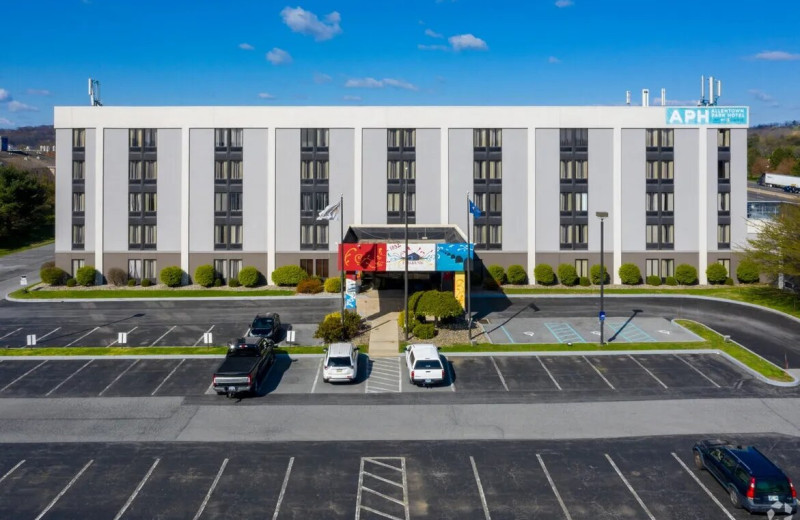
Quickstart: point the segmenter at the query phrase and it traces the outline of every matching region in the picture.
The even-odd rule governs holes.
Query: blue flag
[[[468,199],[469,207],[469,211],[475,218],[480,217],[484,214],[483,213],[472,201]]]

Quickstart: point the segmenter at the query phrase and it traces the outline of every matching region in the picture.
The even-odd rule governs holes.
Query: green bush
[[[433,338],[436,334],[435,326],[432,324],[418,323],[412,330],[413,335],[419,339],[429,339]]]
[[[258,286],[261,282],[263,277],[261,272],[257,268],[253,266],[246,266],[240,270],[238,277],[238,281],[244,286],[250,288]]]
[[[75,287],[77,284],[77,282],[75,278],[71,277],[66,280],[66,286],[69,287]]]
[[[558,278],[563,285],[568,286],[574,286],[580,281],[575,268],[573,264],[563,263],[558,266],[557,271]]]
[[[95,284],[96,276],[97,272],[94,266],[85,266],[78,269],[75,276],[76,281],[78,285],[85,286],[91,286]]]
[[[316,294],[323,291],[323,285],[318,278],[310,278],[309,279],[303,280],[298,283],[296,287],[296,293]]]
[[[646,283],[649,285],[656,286],[660,286],[662,282],[661,278],[655,275],[651,275],[646,277]]]
[[[409,330],[413,331],[415,326],[420,323],[416,316],[412,311],[409,315]],[[398,325],[401,331],[405,331],[405,311],[400,311],[398,318]]]
[[[55,262],[51,260],[52,261],[47,261],[41,264],[40,266],[40,270],[56,266]]]
[[[152,285],[152,281],[148,278],[143,278],[141,281],[141,287],[149,287]]]
[[[534,272],[534,276],[536,283],[543,285],[552,285],[557,282],[555,274],[552,268],[549,264],[540,264],[535,267]]]
[[[216,287],[221,287],[223,284],[223,282],[221,278],[216,278],[214,281],[213,286]]]
[[[591,282],[589,278],[585,276],[581,276],[579,279],[579,285],[582,286],[587,287],[591,285]]]
[[[127,286],[132,287],[136,286],[136,280],[133,278],[129,278],[127,282]]]
[[[228,279],[228,286],[232,288],[237,288],[241,286],[242,285],[239,279],[234,277]]]
[[[40,277],[43,282],[55,286],[62,285],[69,277],[68,273],[59,267],[51,266],[42,267],[40,271]]]
[[[496,281],[498,285],[502,285],[506,282],[506,278],[505,271],[503,267],[497,264],[491,264],[487,269],[491,277]]]
[[[724,284],[728,286],[732,286],[734,285],[734,281],[731,277],[727,277],[724,283]]]
[[[106,275],[106,277],[109,283],[115,286],[122,286],[126,284],[128,279],[127,273],[122,269],[114,267],[109,269]]]
[[[736,276],[739,282],[747,284],[759,282],[760,278],[760,272],[758,264],[750,260],[744,259],[738,264],[736,271]]]
[[[418,302],[414,310],[417,315],[428,316],[433,316],[437,322],[442,319],[454,318],[463,315],[464,310],[456,299],[453,293],[446,291],[429,290],[423,293]]]
[[[297,265],[285,265],[274,270],[271,276],[273,282],[279,286],[295,286],[303,280],[308,279],[309,277],[308,273]]]
[[[676,278],[671,276],[669,276],[665,278],[665,285],[672,286],[677,286],[678,282]]]
[[[707,266],[706,271],[706,276],[709,284],[724,284],[728,276],[727,270],[725,266],[719,263],[712,263]]]
[[[327,315],[319,325],[314,335],[315,338],[321,338],[326,343],[330,343],[347,340],[357,335],[361,327],[361,317],[357,312],[345,310],[344,321],[344,328],[342,325],[341,313],[337,312]]]
[[[326,279],[323,285],[326,292],[331,293],[337,293],[341,292],[342,286],[340,277],[333,277]]]
[[[523,266],[516,264],[509,266],[507,274],[507,279],[510,284],[517,285],[524,285],[528,283],[528,277],[525,269]]]
[[[412,294],[409,298],[408,303],[408,307],[412,315],[418,314],[416,311],[420,299],[426,291],[419,291]]]
[[[675,272],[675,278],[677,282],[681,285],[693,285],[697,283],[697,271],[695,267],[691,265],[687,264],[681,264],[676,267]]]
[[[213,265],[209,264],[205,264],[197,267],[195,271],[194,278],[194,282],[199,285],[207,288],[212,286],[217,278],[215,269]]]
[[[622,283],[626,285],[639,285],[642,281],[641,273],[639,268],[636,264],[630,263],[626,263],[621,265],[618,272]]]
[[[601,278],[601,270],[599,264],[596,264],[590,267],[590,273],[591,283],[595,285],[599,285],[602,278],[603,284],[608,284],[610,280],[608,272],[606,265],[603,265],[603,274]]]
[[[169,287],[179,287],[182,283],[184,273],[179,266],[169,266],[162,269],[160,273],[160,279],[162,283]]]

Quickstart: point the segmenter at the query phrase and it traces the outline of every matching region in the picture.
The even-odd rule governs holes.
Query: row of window
[[[215,130],[215,136],[214,140],[215,144],[215,148],[221,149],[234,148],[243,148],[243,129],[227,129],[219,128]]]
[[[149,148],[153,149],[157,147],[157,129],[147,128],[149,129],[129,129],[129,148],[136,149],[145,148]]]
[[[153,213],[157,211],[157,193],[153,192],[129,192],[129,213],[140,213],[143,211],[146,213]]]
[[[389,129],[387,132],[387,147],[390,149],[404,148],[405,149],[414,149],[416,144],[416,129]]]
[[[157,180],[157,162],[153,160],[129,160],[129,181],[140,181],[142,180],[153,181]]]
[[[473,129],[473,147],[480,149],[489,147],[490,148],[498,148],[502,147],[502,129]]]

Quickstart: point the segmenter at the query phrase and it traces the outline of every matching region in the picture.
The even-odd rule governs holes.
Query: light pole
[[[408,162],[404,160],[404,173],[403,177],[404,187],[403,207],[405,236],[404,263],[404,317],[405,341],[407,342],[409,338],[408,293]]]
[[[597,211],[596,215],[600,220],[600,310],[599,314],[600,332],[600,346],[604,345],[604,322],[605,318],[604,305],[604,286],[605,278],[604,255],[604,219],[608,217],[608,212],[603,212]]]

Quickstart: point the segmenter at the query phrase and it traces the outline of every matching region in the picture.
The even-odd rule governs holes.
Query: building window
[[[564,128],[560,130],[560,144],[561,150],[566,152],[573,151],[588,151],[588,128]]]
[[[314,263],[313,259],[300,259],[300,266],[307,274],[312,275],[313,275],[314,270],[313,272]]]
[[[570,215],[577,214],[586,215],[588,211],[588,193],[582,192],[560,192],[560,211],[562,215]]]
[[[726,184],[730,182],[730,161],[726,160],[718,160],[718,183]]]
[[[328,278],[329,274],[328,273],[329,263],[329,259],[315,259],[315,276],[318,276],[322,278]]]
[[[148,160],[143,162],[144,166],[144,177],[145,181],[153,181],[157,180],[157,162]]]
[[[646,179],[648,183],[672,183],[674,179],[674,160],[648,160],[646,163]]]
[[[589,277],[589,272],[588,259],[576,259],[574,263],[575,267],[576,273],[579,277]]]
[[[327,248],[328,244],[328,228],[327,223],[323,224],[301,224],[301,241],[300,245],[302,249],[308,249]]]
[[[730,129],[719,129],[717,133],[717,144],[718,148],[726,149],[730,149]]]
[[[562,159],[560,162],[560,176],[561,182],[571,182],[574,180],[578,182],[585,182],[588,178],[588,160],[570,160]]]
[[[415,129],[389,129],[387,132],[388,141],[387,146],[391,149],[396,149],[401,147],[405,149],[415,149],[416,133]]]
[[[502,147],[502,129],[473,129],[473,148],[498,148]]]
[[[129,129],[129,147],[131,148],[138,149],[143,147],[148,148],[157,148],[157,129]]]
[[[140,279],[142,275],[142,260],[138,259],[128,259],[128,277],[131,279]]]
[[[229,193],[225,192],[215,192],[215,213],[218,214],[227,215],[229,206]]]
[[[560,245],[562,249],[585,249],[588,245],[588,224],[562,224],[560,227]]]
[[[492,192],[485,192],[481,193],[474,193],[473,200],[476,205],[484,214],[484,216],[489,215],[501,215],[502,211],[502,193]]]
[[[655,276],[660,277],[659,270],[659,259],[646,259],[646,277]]]
[[[718,247],[727,249],[730,248],[730,224],[719,224],[717,231],[717,237]]]
[[[230,259],[228,262],[229,272],[228,270],[229,279],[238,279],[239,274],[242,268],[242,259]]]
[[[661,259],[661,278],[674,277],[674,259]]]
[[[716,261],[724,267],[725,267],[728,278],[729,277],[731,276],[730,258],[720,258]]]
[[[157,210],[157,193],[149,192],[144,193],[144,211],[147,213],[155,213]]]
[[[416,160],[391,160],[387,162],[387,180],[391,183],[400,183],[402,179],[406,178],[411,182],[415,181],[416,177]]]
[[[72,129],[72,143],[73,149],[81,149],[85,148],[85,133],[86,135],[85,129]]]
[[[142,267],[143,269],[142,274],[143,278],[151,279],[155,279],[157,275],[156,260],[154,259],[146,259],[142,261]]]
[[[243,210],[243,197],[242,193],[238,192],[230,192],[229,195],[229,202],[230,210],[231,214],[241,214]]]
[[[230,245],[236,245],[241,246],[243,237],[242,236],[242,224],[231,224],[230,227]]]
[[[83,247],[85,244],[85,226],[82,224],[73,224],[72,229],[72,244],[74,248]]]
[[[77,273],[80,268],[84,267],[85,263],[85,259],[72,259],[71,264],[71,277],[75,277]]]
[[[133,181],[140,182],[143,177],[143,161],[139,160],[129,160],[129,181]]]
[[[143,225],[144,241],[144,245],[147,246],[155,247],[157,240],[157,227],[154,225],[148,225]]]
[[[85,210],[85,192],[73,192],[72,197],[72,209],[73,213],[83,213]]]
[[[717,198],[718,202],[717,207],[718,212],[723,213],[730,213],[730,193],[726,192],[719,193]]]
[[[401,216],[402,218],[404,193],[395,193],[387,193],[387,213],[391,216]],[[414,192],[409,192],[407,202],[408,206],[406,209],[410,216],[415,213],[416,199]]]
[[[129,245],[132,247],[136,247],[141,245],[142,241],[142,225],[129,225]]]
[[[329,178],[329,162],[327,159],[323,160],[316,159],[318,160],[301,160],[301,183],[315,183],[327,182]]]
[[[668,215],[674,212],[674,192],[646,192],[646,212],[650,215],[666,214]]]
[[[77,181],[81,180],[85,180],[85,161],[81,160],[73,160],[72,179]]]
[[[674,148],[674,131],[671,129],[646,129],[646,147],[651,149],[664,148]]]
[[[303,128],[301,131],[301,148],[303,149],[312,150],[316,148],[327,148],[329,145],[329,129],[325,128]]]
[[[674,224],[646,224],[646,247],[649,249],[668,249],[673,247],[674,243]]]
[[[502,178],[502,160],[476,160],[474,163],[474,180],[480,181],[499,182]]]
[[[215,148],[219,149],[238,148],[242,148],[243,137],[243,133],[242,129],[215,129]]]

